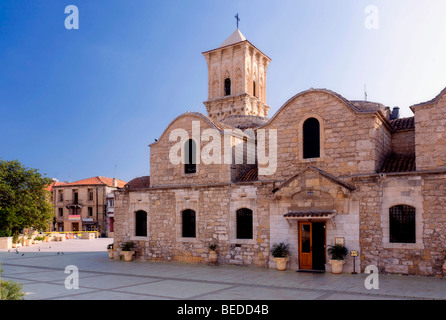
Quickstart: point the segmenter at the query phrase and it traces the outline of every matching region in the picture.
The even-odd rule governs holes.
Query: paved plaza
[[[75,239],[62,242],[43,243],[17,249],[19,253],[4,249],[0,250],[0,260],[2,264],[2,278],[23,284],[23,289],[26,293],[25,300],[175,300],[345,300],[367,300],[446,299],[446,279],[414,276],[386,275],[379,275],[379,289],[367,289],[364,284],[368,274],[348,274],[334,275],[330,273],[303,273],[290,270],[280,272],[273,269],[265,269],[249,267],[197,265],[193,264],[139,261],[127,262],[120,260],[109,259],[106,247],[113,239],[101,238],[92,240]],[[66,279],[74,275],[72,266],[77,267],[79,274],[79,287],[70,289],[66,288]],[[69,280],[68,285],[76,282]]]

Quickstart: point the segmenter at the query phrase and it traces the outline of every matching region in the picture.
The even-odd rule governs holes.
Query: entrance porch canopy
[[[287,221],[290,225],[290,220],[309,221],[330,221],[333,225],[334,229],[336,227],[334,222],[333,219],[336,214],[335,210],[328,211],[320,210],[304,210],[300,211],[289,211],[288,213],[284,214],[285,219],[287,219]]]

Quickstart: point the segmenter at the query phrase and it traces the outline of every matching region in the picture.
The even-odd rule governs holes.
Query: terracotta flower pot
[[[129,262],[133,260],[133,253],[134,255],[135,251],[122,251],[123,257],[124,255],[124,260],[127,262]]]
[[[344,260],[329,260],[329,262],[332,267],[332,273],[334,274],[338,274],[342,273],[343,266],[345,262]]]
[[[113,259],[114,258],[114,254],[113,249],[107,249],[109,256],[110,259]]]
[[[209,262],[212,263],[216,263],[218,259],[218,256],[216,252],[217,251],[211,250],[209,254]]]
[[[282,271],[286,270],[287,262],[289,261],[289,257],[275,257],[274,260],[276,262],[277,268],[278,271]]]

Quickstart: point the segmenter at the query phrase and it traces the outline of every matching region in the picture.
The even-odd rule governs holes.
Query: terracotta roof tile
[[[236,180],[236,182],[244,182],[257,181],[258,179],[258,168],[251,168],[242,173]]]
[[[45,189],[51,192],[52,192],[54,187],[57,186],[59,186],[67,184],[68,183],[64,182],[54,181],[54,182],[47,186]]]
[[[408,117],[404,118],[400,118],[396,119],[390,121],[390,124],[394,132],[396,131],[409,130],[414,130],[415,128],[415,126],[414,117]]]
[[[113,178],[104,177],[96,176],[97,177],[93,177],[69,183],[64,183],[60,185],[63,186],[71,186],[90,185],[104,185],[108,186],[113,187]],[[117,180],[117,186],[118,188],[122,188],[125,186],[126,182],[119,179],[115,179]]]
[[[392,154],[386,158],[383,163],[380,170],[381,173],[387,173],[408,172],[415,171],[416,169],[415,155],[400,155]]]
[[[284,217],[301,218],[321,217],[329,217],[336,213],[334,212],[336,211],[315,210],[308,210],[304,211],[291,211],[285,214]]]
[[[230,115],[221,120],[220,123],[224,123],[236,128],[243,130],[250,128],[255,128],[261,125],[266,123],[269,119],[265,117],[256,116],[244,115]]]
[[[141,176],[143,177],[138,177],[134,179],[133,179],[126,184],[126,188],[131,189],[138,189],[149,188],[150,186],[150,176]]]

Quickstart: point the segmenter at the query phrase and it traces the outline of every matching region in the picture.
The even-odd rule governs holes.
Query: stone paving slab
[[[368,275],[364,274],[348,274],[334,275],[330,273],[302,273],[291,270],[280,272],[274,269],[230,266],[213,266],[193,264],[140,261],[126,262],[119,260],[109,259],[105,247],[113,240],[105,238],[90,240],[78,239],[46,243],[20,248],[18,253],[4,249],[0,250],[0,260],[3,264],[2,278],[22,282],[26,300],[178,300],[353,300],[446,299],[446,279],[414,276],[386,275],[379,275],[379,290],[369,290],[365,288],[364,281]],[[70,265],[76,266],[79,271],[79,289],[68,290],[65,286],[66,273],[65,268]]]

